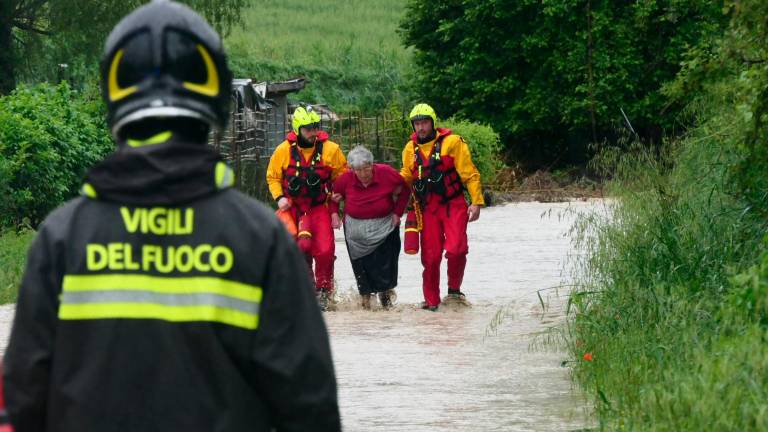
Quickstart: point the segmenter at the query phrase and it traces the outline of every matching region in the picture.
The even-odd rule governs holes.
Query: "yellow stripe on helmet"
[[[124,50],[120,49],[115,54],[111,63],[108,78],[108,96],[110,101],[113,102],[120,100],[139,90],[137,86],[132,86],[125,88],[120,88],[118,81],[118,76],[119,64],[124,54]]]
[[[203,45],[198,44],[197,49],[204,61],[207,73],[207,80],[204,84],[199,84],[183,81],[183,86],[189,90],[211,97],[214,97],[218,95],[220,90],[219,76],[214,62],[211,56],[207,50]]]

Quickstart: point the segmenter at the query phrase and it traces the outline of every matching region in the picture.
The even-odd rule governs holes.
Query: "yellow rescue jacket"
[[[440,149],[441,156],[447,156],[453,159],[453,165],[470,196],[472,205],[485,205],[482,190],[480,173],[472,161],[470,150],[466,142],[458,135],[452,134],[449,130],[438,128],[435,139],[423,144],[416,144],[416,138],[414,133],[403,149],[401,175],[409,186],[413,186],[414,178],[414,168],[417,159],[414,153],[414,148],[418,147],[422,160],[429,160],[431,154],[436,141],[442,137],[442,142]]]

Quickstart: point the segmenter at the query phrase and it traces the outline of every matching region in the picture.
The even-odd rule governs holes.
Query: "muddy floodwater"
[[[565,260],[573,252],[568,232],[576,213],[593,210],[603,203],[593,202],[553,203],[516,203],[482,210],[480,220],[470,225],[468,230],[470,251],[462,290],[472,304],[471,308],[442,307],[436,312],[420,310],[422,268],[418,256],[401,255],[397,305],[393,310],[365,311],[358,307],[353,276],[341,233],[336,234],[337,259],[335,273],[341,300],[338,310],[324,315],[329,328],[339,388],[339,396],[344,429],[350,431],[571,431],[586,428],[585,399],[575,390],[566,368],[560,366],[566,354],[537,348],[545,330],[562,321],[565,288],[556,297],[554,289],[540,292],[548,309],[543,313],[537,291],[561,285],[566,277],[563,272]],[[442,262],[441,295],[446,291],[446,268]]]
[[[341,232],[336,233],[337,260],[335,273],[340,301],[337,310],[323,314],[329,328],[338,383],[344,431],[473,431],[574,431],[587,427],[585,400],[572,385],[568,370],[560,366],[566,354],[537,347],[547,329],[561,322],[566,289],[561,289],[559,297],[551,288],[562,284],[568,277],[563,272],[565,261],[574,252],[567,234],[577,213],[596,210],[605,205],[599,201],[565,203],[518,203],[483,209],[480,220],[469,225],[469,254],[463,288],[472,307],[443,306],[436,312],[420,310],[417,304],[423,300],[421,289],[421,265],[418,257],[401,254],[397,305],[391,310],[364,311],[360,308],[350,264]],[[0,306],[0,351],[5,351],[14,305]],[[445,267],[443,263],[440,293],[445,294]],[[540,289],[547,308],[543,311],[537,293]]]

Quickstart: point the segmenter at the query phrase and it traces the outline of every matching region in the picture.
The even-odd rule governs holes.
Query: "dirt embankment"
[[[530,201],[547,202],[559,202],[597,198],[603,198],[603,184],[587,177],[567,172],[552,172],[539,170],[531,174],[525,175],[519,170],[511,168],[505,168],[497,177],[495,182],[485,185],[487,205],[494,205],[509,202],[526,202]]]

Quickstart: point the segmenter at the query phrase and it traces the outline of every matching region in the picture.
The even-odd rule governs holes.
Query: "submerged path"
[[[545,291],[543,295],[550,306],[544,314],[536,291],[560,285],[564,281],[563,267],[572,247],[567,234],[576,213],[594,208],[599,202],[551,203],[518,203],[484,209],[478,222],[469,225],[470,251],[463,289],[474,306],[470,308],[443,307],[436,313],[416,308],[421,299],[421,266],[418,256],[401,255],[397,307],[390,311],[363,311],[357,305],[353,277],[341,233],[337,233],[336,280],[342,300],[338,310],[324,315],[330,330],[344,427],[348,431],[569,431],[585,427],[584,400],[573,389],[568,370],[560,366],[566,354],[533,348],[547,328],[562,321],[562,297],[554,297],[554,291]],[[495,329],[491,324],[503,309],[504,317]],[[441,293],[445,294],[446,269],[443,263]]]

